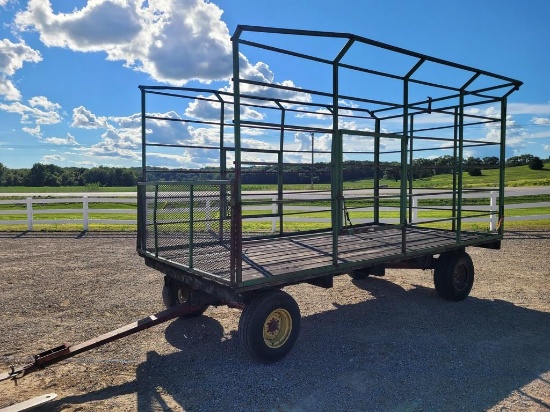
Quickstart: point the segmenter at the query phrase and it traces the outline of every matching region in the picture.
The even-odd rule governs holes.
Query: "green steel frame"
[[[140,86],[142,98],[142,182],[139,196],[138,249],[145,256],[174,266],[191,275],[208,277],[240,290],[283,282],[291,283],[303,279],[338,274],[356,268],[387,263],[392,264],[469,246],[496,246],[503,236],[504,200],[504,177],[507,97],[522,85],[520,81],[493,73],[414,52],[351,34],[251,26],[238,26],[232,38],[233,50],[233,93],[205,89],[152,86]],[[230,247],[231,251],[230,279],[217,278],[195,266],[193,257],[202,250],[194,245],[193,230],[189,230],[189,264],[183,264],[159,257],[159,249],[155,225],[155,246],[148,244],[147,184],[153,186],[155,203],[152,219],[157,220],[156,214],[159,182],[154,181],[164,170],[148,165],[150,151],[170,149],[187,150],[218,150],[220,166],[216,169],[220,195],[219,220],[231,219]],[[286,237],[306,233],[286,230],[285,205],[291,202],[285,189],[283,176],[288,165],[285,156],[298,151],[285,149],[285,136],[290,132],[311,133],[311,162],[313,186],[314,154],[330,155],[331,184],[329,197],[331,222],[329,228],[310,232],[330,233],[332,240],[331,264],[261,279],[243,280],[243,241]],[[474,234],[463,230],[462,223],[465,215],[472,216],[473,211],[463,207],[465,194],[473,192],[486,193],[493,188],[477,189],[465,188],[463,182],[465,147],[496,146],[499,152],[499,201],[497,231]],[[241,52],[243,47],[260,50],[276,57],[312,62],[332,70],[331,91],[306,89],[259,81],[247,77],[241,67]],[[248,216],[243,216],[243,205],[254,204],[243,191],[243,175],[250,172],[251,165],[272,164],[277,172],[275,212],[261,216],[278,218],[278,232],[273,234],[243,235],[243,226]],[[344,262],[340,259],[342,236],[370,229],[379,231],[397,229],[401,231],[400,253],[390,257],[376,256],[364,261]],[[421,169],[414,154],[441,149],[444,144],[452,149],[452,187],[445,191],[415,192],[413,173]],[[148,131],[149,121],[174,121],[219,127],[219,146],[199,146],[182,143],[170,144],[151,141]],[[150,114],[145,106],[148,95],[205,101],[219,106],[219,120],[213,121],[171,118]],[[386,79],[401,83],[402,97],[397,101],[383,101],[360,95],[351,96],[340,92],[341,78],[350,72]],[[355,63],[346,62],[346,55],[358,45],[412,58],[413,64],[401,74],[377,70]],[[351,190],[344,190],[344,169],[346,157],[362,153],[371,156],[374,175],[371,195],[355,195]],[[332,59],[277,46],[267,42],[280,37],[317,39],[342,42],[342,46]],[[422,207],[413,205],[413,200],[443,193],[450,195],[452,200],[450,217],[417,223],[413,221],[413,214]],[[421,250],[411,250],[407,244],[410,228],[430,227],[437,233],[440,222],[447,222],[451,228],[442,231],[454,234],[454,243],[441,246],[427,246]],[[398,195],[382,194],[382,155],[398,157],[400,181]],[[426,65],[453,69],[468,78],[459,86],[428,81],[417,75]],[[346,200],[351,199],[373,203],[372,221],[350,227],[346,222]],[[249,129],[279,132],[279,146],[268,148],[248,147],[241,136]],[[331,128],[312,125],[292,124],[291,114],[298,112],[311,114],[324,109],[332,118]],[[465,131],[495,123],[499,125],[500,137],[497,141],[467,137]],[[382,204],[393,197],[399,201],[397,225],[384,223],[381,214]],[[242,118],[244,108],[279,112],[278,122]],[[345,141],[349,137],[372,140],[373,151],[345,152]],[[344,128],[341,120],[347,117],[371,121],[374,130],[352,130]],[[418,117],[434,114],[452,119],[442,126],[422,128]],[[422,87],[440,92],[437,97],[411,101],[411,87]],[[331,151],[314,150],[314,133],[331,137]],[[478,109],[491,104],[500,104],[500,116],[482,115]],[[277,91],[311,95],[310,101],[277,97]],[[259,154],[276,156],[276,162],[248,161],[246,155]],[[383,151],[383,141],[399,140],[399,151]],[[224,185],[232,185],[229,217],[224,206],[227,194]],[[194,197],[194,183],[186,182],[189,186],[189,199]],[[401,124],[400,128],[389,131],[387,124],[395,125],[396,120]],[[204,171],[199,168],[197,184],[207,184],[200,176]],[[233,122],[227,122],[228,108],[233,110]],[[234,166],[229,168],[226,163],[229,155],[233,156]],[[303,191],[304,196],[317,195],[319,191]],[[476,215],[489,217],[496,212],[488,211]],[[194,218],[192,202],[189,207],[191,222]],[[254,36],[260,36],[262,43],[251,40]],[[341,101],[355,102],[352,108]],[[453,136],[442,136],[447,130]],[[221,223],[219,238],[223,238]]]

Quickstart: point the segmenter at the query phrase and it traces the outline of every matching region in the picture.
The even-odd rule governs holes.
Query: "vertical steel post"
[[[453,159],[454,163],[452,169],[452,231],[456,231],[456,221],[457,197],[456,193],[457,177],[457,165],[456,163],[458,147],[458,108],[455,107],[454,111],[453,144]]]
[[[279,150],[277,156],[278,165],[277,186],[277,212],[279,219],[279,234],[282,235],[284,227],[283,212],[284,214],[283,205],[283,192],[284,178],[283,174],[284,170],[284,135],[286,115],[286,111],[284,107],[280,102],[276,101],[277,106],[281,109],[281,125],[279,146]]]
[[[408,96],[409,92],[408,88],[409,84],[409,76],[406,76],[403,82],[403,129],[401,139],[401,169],[400,192],[400,224],[402,232],[402,243],[401,248],[404,255],[406,252],[407,207],[407,151],[408,129],[409,116],[408,115]]]
[[[402,232],[402,253],[406,255],[407,207],[407,182],[408,160],[407,156],[409,132],[409,80],[416,70],[426,61],[422,57],[409,71],[403,78],[403,127],[401,139],[401,160],[400,193],[400,224]]]
[[[458,127],[458,154],[457,177],[457,199],[456,222],[456,242],[460,243],[461,239],[462,217],[463,185],[463,151],[464,141],[463,143],[464,135],[464,89],[460,89],[459,106],[459,114],[458,118],[459,122]]]
[[[380,222],[380,215],[379,211],[380,205],[380,127],[381,129],[380,119],[376,118],[375,121],[375,129],[374,152],[374,222],[377,226]]]
[[[235,269],[235,279],[238,284],[242,282],[242,203],[241,182],[241,124],[240,99],[241,101],[240,90],[239,37],[241,32],[239,27],[232,39],[233,64],[234,120],[234,129],[235,161],[234,194],[233,199],[235,212],[231,219],[236,219],[235,224],[239,226],[231,233],[232,243],[235,253],[234,259]]]
[[[409,186],[408,190],[409,194],[408,204],[409,208],[409,213],[408,217],[409,223],[412,223],[413,217],[413,163],[414,159],[413,152],[413,145],[414,123],[414,114],[411,114],[410,117],[409,143],[409,165],[408,176]]]
[[[138,186],[138,193],[137,228],[138,234],[136,240],[136,245],[138,249],[147,249],[147,224],[146,220],[147,212],[147,205],[146,196],[147,186]],[[141,182],[147,182],[146,163],[146,93],[143,87],[140,87],[141,97],[141,139],[142,147],[142,165]]]
[[[155,184],[154,206],[153,213],[154,238],[155,246],[155,257],[158,257],[158,225],[157,221],[158,201],[158,189],[159,185]]]
[[[190,183],[189,188],[189,268],[193,268],[193,255],[194,249],[193,245],[194,239],[194,185]]]
[[[141,96],[141,128],[142,150],[142,182],[147,182],[146,169],[146,92],[144,88],[140,86]]]
[[[227,180],[227,158],[226,160],[227,153],[225,149],[224,135],[225,109],[225,103],[219,93],[215,93],[221,105],[220,110],[220,180]],[[227,192],[227,188],[225,184],[220,184],[220,199],[218,209],[219,209],[218,236],[221,243],[224,237],[224,221],[226,218]]]
[[[333,121],[332,142],[332,152],[331,156],[332,164],[331,191],[331,210],[333,243],[332,248],[332,261],[333,265],[337,265],[338,261],[338,237],[343,225],[343,146],[342,142],[343,138],[342,134],[339,130],[339,63],[353,44],[355,40],[350,38],[333,61],[333,80],[332,103],[332,117]]]
[[[332,264],[337,266],[338,258],[338,238],[342,223],[341,220],[340,198],[341,194],[340,190],[339,173],[339,162],[340,134],[338,130],[339,124],[338,95],[339,91],[338,84],[338,66],[335,62],[333,66],[333,122],[331,157],[331,166],[332,170],[331,183],[331,210],[332,232],[333,241],[332,242]]]
[[[506,129],[507,107],[507,98],[503,98],[501,102],[501,119],[500,123],[501,131],[500,150],[499,179],[499,198],[498,229],[498,233],[501,237],[504,232],[504,212],[505,195],[504,191],[505,183],[505,157]]]
[[[311,140],[311,190],[315,189],[314,188],[314,143],[314,133],[312,132],[310,132]]]

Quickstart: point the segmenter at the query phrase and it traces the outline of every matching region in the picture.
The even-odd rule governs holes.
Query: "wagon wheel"
[[[185,303],[189,300],[192,289],[187,285],[165,275],[165,279],[162,294],[163,301],[166,307],[169,308],[173,307],[179,304]],[[184,319],[196,317],[202,315],[208,307],[208,304],[199,304],[197,305],[192,305],[194,309],[179,317]]]
[[[349,274],[350,277],[355,280],[359,280],[366,279],[371,274],[370,269],[371,268],[364,268],[360,269],[352,270]]]
[[[266,364],[279,361],[289,353],[298,338],[300,326],[300,310],[294,299],[285,292],[278,290],[268,290],[254,297],[251,303],[244,308],[239,323],[239,334],[242,344],[249,355],[258,362]]]
[[[471,257],[465,252],[458,253],[456,252],[447,252],[440,255],[437,261],[434,271],[434,282],[437,293],[444,299],[454,301],[460,301],[465,299],[469,294],[472,288],[474,281],[474,267]]]

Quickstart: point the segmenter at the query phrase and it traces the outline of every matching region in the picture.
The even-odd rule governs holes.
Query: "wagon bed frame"
[[[504,179],[507,97],[523,83],[507,77],[392,46],[351,34],[238,25],[233,37],[233,92],[181,87],[142,86],[142,181],[139,186],[138,251],[149,265],[187,284],[208,284],[210,293],[232,299],[240,302],[248,300],[245,293],[320,278],[330,285],[332,276],[372,267],[413,267],[434,268],[437,255],[476,246],[498,249],[503,236],[504,202]],[[312,175],[314,167],[313,156],[330,155],[331,178],[330,193],[324,193],[331,220],[325,229],[306,231],[285,230],[288,218],[285,208],[295,202],[290,191],[285,190],[284,173],[289,164],[285,158],[300,151],[284,147],[288,134],[311,133]],[[497,218],[498,230],[463,231],[462,223],[469,210],[461,205],[469,192],[486,193],[495,188],[475,189],[463,187],[464,148],[488,146],[499,152],[499,206],[497,212],[488,210],[475,215]],[[415,207],[412,199],[421,197],[414,189],[415,156],[442,146],[449,146],[454,160],[452,186],[443,191],[452,199],[452,210],[449,217],[421,223],[412,221]],[[330,90],[304,89],[249,79],[241,70],[240,51],[245,46],[278,56],[330,67],[332,74]],[[246,222],[259,220],[242,212],[249,205],[261,204],[243,189],[243,176],[259,165],[271,165],[276,171],[276,200],[263,202],[276,210],[261,217],[277,219],[277,231],[268,233],[247,233]],[[209,151],[220,159],[215,169],[217,179],[209,180],[201,175],[202,169],[169,169],[183,174],[196,173],[196,180],[163,181],[163,170],[149,165],[150,153],[184,149],[190,153],[197,150]],[[345,150],[345,140],[350,137],[367,139],[374,147],[371,152],[359,152],[371,157],[374,171],[373,185],[367,195],[344,189],[343,173],[345,157],[359,154]],[[148,131],[149,122],[178,122],[199,127],[205,124],[219,128],[218,145],[164,144]],[[349,71],[398,83],[402,91],[399,101],[385,101],[339,92]],[[218,115],[209,121],[184,117],[151,115],[147,99],[159,97],[197,103],[205,102],[218,109]],[[412,63],[401,75],[392,70],[385,72],[344,60],[356,45],[410,58]],[[399,139],[400,190],[394,197],[381,194],[383,143],[388,139]],[[272,37],[307,38],[341,42],[343,46],[331,59],[269,44]],[[452,70],[463,75],[466,80],[459,84],[444,84],[415,77],[425,65]],[[350,199],[368,202],[373,205],[373,219],[359,224],[348,224],[346,204]],[[268,148],[248,146],[241,137],[251,130],[280,133],[280,144]],[[288,119],[296,112],[306,116],[322,109],[332,118],[332,127],[305,125]],[[381,203],[389,197],[398,200],[399,224],[389,224],[381,218]],[[468,137],[469,128],[492,123],[501,135],[496,141]],[[415,118],[431,115],[448,116],[450,123],[443,126],[415,128]],[[370,121],[375,130],[351,130],[341,126],[342,117]],[[251,120],[242,117],[245,109],[276,111],[278,118]],[[314,133],[332,137],[331,151],[314,150]],[[439,92],[438,97],[412,101],[412,86]],[[499,105],[500,116],[479,114],[475,109],[490,104]],[[207,201],[216,204],[218,208],[215,218],[202,215]],[[277,159],[270,162],[251,160],[251,155],[270,156]],[[383,125],[397,120],[402,124],[390,133]],[[319,190],[301,191],[302,198],[319,196]],[[160,216],[164,207],[172,204],[173,216]],[[269,97],[278,93],[294,94],[297,98]],[[179,229],[162,229],[167,225],[179,225]],[[448,223],[448,230],[438,227],[443,222]],[[256,42],[254,36],[270,41]],[[232,109],[232,122],[226,115]],[[354,104],[342,104],[343,99]],[[233,159],[233,167],[226,166]]]

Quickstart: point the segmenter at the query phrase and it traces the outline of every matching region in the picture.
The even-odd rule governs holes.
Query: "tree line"
[[[53,187],[97,185],[114,187],[135,186],[141,175],[141,168],[108,167],[102,166],[90,168],[72,167],[62,167],[51,164],[36,163],[29,169],[9,169],[0,162],[0,186],[30,186],[34,187],[49,186]],[[317,163],[313,165],[309,164],[283,165],[282,170],[282,178],[284,184],[327,183],[331,181],[332,168],[330,163]],[[198,170],[156,168],[148,170],[148,181],[215,180],[221,177],[217,168],[205,168]],[[412,170],[413,179],[423,179],[442,174],[449,174],[456,170],[456,159],[449,155],[439,157],[414,159]],[[280,172],[277,165],[271,166],[258,166],[243,168],[242,184],[273,184],[278,182]],[[375,176],[374,161],[345,161],[343,167],[344,181],[371,179]],[[474,176],[482,174],[482,170],[499,167],[499,157],[490,156],[481,158],[469,157],[463,162],[463,170]],[[531,169],[539,170],[544,167],[543,161],[538,157],[528,154],[508,158],[505,163],[506,167],[512,167],[528,165]],[[380,166],[380,177],[391,180],[401,180],[401,164],[397,162],[382,162]],[[229,169],[226,177],[231,178],[234,171]]]
[[[116,187],[136,185],[140,171],[140,168],[132,168],[110,167],[101,166],[92,168],[72,167],[62,167],[51,164],[46,164],[36,163],[29,169],[11,169],[6,167],[0,162],[0,186],[23,186],[38,187],[49,186],[53,187],[66,186],[85,186],[90,184]]]

